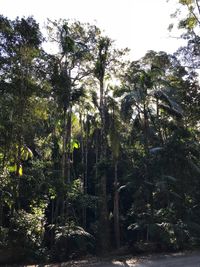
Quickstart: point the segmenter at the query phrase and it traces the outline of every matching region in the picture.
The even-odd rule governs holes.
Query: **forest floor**
[[[107,258],[101,259],[97,258],[93,258],[85,260],[76,261],[72,261],[64,263],[44,265],[38,265],[26,266],[29,267],[87,267],[143,267],[200,267],[200,251],[196,251],[194,252],[185,252],[165,254],[157,254],[141,256],[134,257],[129,255],[127,256],[113,258]]]

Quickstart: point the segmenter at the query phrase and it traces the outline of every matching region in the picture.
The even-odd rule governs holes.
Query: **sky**
[[[33,15],[35,19],[39,22],[41,27],[43,26],[47,18],[53,19],[57,19],[61,18],[66,19],[75,19],[84,22],[88,22],[96,25],[102,29],[108,36],[116,41],[116,46],[119,48],[123,48],[127,47],[131,49],[130,55],[131,59],[135,60],[141,58],[148,50],[165,51],[172,54],[183,42],[182,40],[175,38],[178,37],[178,33],[173,33],[172,37],[167,28],[171,22],[170,14],[174,12],[176,8],[176,0],[172,0],[168,2],[165,0],[55,0],[0,0],[0,13],[9,18],[13,19],[17,17],[28,16]]]

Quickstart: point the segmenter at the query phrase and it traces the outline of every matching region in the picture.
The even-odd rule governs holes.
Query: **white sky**
[[[182,40],[174,38],[169,38],[170,34],[167,29],[170,23],[171,23],[170,14],[174,12],[176,8],[176,0],[172,0],[168,3],[164,0],[55,0],[0,0],[0,13],[13,20],[16,16],[26,16],[33,15],[42,27],[46,18],[55,19],[63,18],[66,19],[75,19],[97,25],[110,37],[116,41],[116,45],[120,48],[129,47],[131,50],[131,59],[138,59],[144,55],[147,50],[165,51],[171,53],[175,51],[183,42]]]

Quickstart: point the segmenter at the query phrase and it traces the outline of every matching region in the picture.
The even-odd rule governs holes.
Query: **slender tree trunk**
[[[20,135],[19,139],[18,150],[17,154],[16,167],[17,165],[16,172],[16,200],[15,198],[16,204],[16,209],[19,210],[20,208],[19,192],[20,188],[20,175],[21,159],[21,155],[22,143],[22,139]]]
[[[162,131],[159,120],[160,118],[159,105],[159,101],[157,97],[156,99],[156,114],[157,120],[156,124],[158,125],[158,131],[160,140],[162,144],[163,146],[164,144],[164,140],[162,135]]]
[[[54,207],[55,209],[54,205],[55,207],[54,200],[55,199],[52,199],[51,204],[51,226],[52,224],[52,227],[55,222],[55,218],[54,215],[55,217]],[[50,249],[54,248],[53,247],[53,243],[54,239],[53,231],[51,228],[50,233]]]
[[[54,216],[55,220],[54,218],[54,223],[57,224],[58,223],[59,209],[60,205],[60,201],[62,201],[61,205],[63,205],[63,195],[62,198],[59,198],[59,197],[56,199],[55,208]]]
[[[99,154],[99,136],[98,131],[96,131],[95,138],[95,180],[96,184],[98,180],[98,170]]]
[[[23,137],[23,125],[24,127],[23,118],[25,110],[25,104],[27,99],[26,96],[27,85],[24,79],[28,77],[28,69],[25,62],[21,59],[21,65],[25,67],[23,68],[22,66],[21,73],[21,82],[19,98],[19,104],[20,102],[19,111],[19,124],[17,136],[17,142],[18,148],[17,146],[16,165],[16,170],[15,174],[16,178],[15,189],[15,209],[19,210],[20,208],[19,192],[20,188],[20,170],[22,158],[20,157],[22,157]]]
[[[71,124],[72,110],[71,106],[69,107],[67,122],[67,183],[70,183],[71,181]]]
[[[103,38],[99,41],[98,48],[98,57],[96,67],[96,77],[99,81],[100,97],[100,105],[99,105],[101,121],[101,134],[100,143],[101,141],[100,150],[100,158],[99,165],[101,168],[100,172],[99,197],[99,213],[100,217],[99,222],[99,226],[100,248],[102,253],[108,253],[110,246],[110,241],[109,220],[108,216],[107,195],[107,182],[106,171],[107,173],[106,166],[107,147],[106,132],[105,103],[104,80],[105,74],[108,61],[108,54],[110,43],[110,39]]]
[[[94,194],[97,195],[99,195],[98,190],[98,170],[99,154],[99,136],[98,131],[96,131],[95,136],[95,190]],[[95,220],[96,220],[98,216],[97,212],[98,213],[97,209],[95,209],[95,213],[94,214]]]
[[[149,174],[149,168],[148,164],[149,160],[149,127],[148,114],[147,109],[145,103],[144,106],[144,147],[146,156],[145,171],[145,177],[147,182],[152,183],[154,183],[153,182]],[[149,196],[148,194],[147,201],[150,205],[150,214],[151,212],[150,222],[148,222],[152,224],[154,220],[154,207],[153,192],[153,188],[150,184],[150,188],[148,190]],[[146,238],[148,242],[149,240],[149,224],[147,227],[147,234]]]
[[[106,172],[105,168],[102,172],[100,179],[100,204],[99,202],[100,208],[100,229],[99,227],[100,235],[100,245],[102,253],[105,253],[109,251],[110,247],[110,243],[109,222],[108,216],[107,195],[107,181]],[[106,158],[106,133],[105,120],[104,91],[104,87],[103,80],[104,79],[100,80],[100,102],[101,122],[101,146],[100,159],[101,163],[105,162]]]
[[[65,212],[65,197],[64,195],[65,193],[63,189],[66,182],[66,165],[67,147],[67,109],[64,105],[63,112],[63,125],[62,142],[63,142],[62,146],[62,155],[61,172],[62,186],[61,191],[61,195],[60,197],[61,201],[57,200],[56,204],[56,211],[58,214],[59,210],[59,202],[61,202],[61,214],[62,220],[64,220]]]
[[[88,119],[87,117],[86,126],[86,133],[85,148],[85,172],[84,179],[85,177],[84,182],[84,193],[86,196],[88,189],[88,162],[88,140],[89,130],[88,123]],[[87,222],[87,210],[85,206],[84,213],[84,225],[86,228]]]
[[[82,114],[80,111],[79,117],[79,121],[81,129],[81,139],[80,143],[81,149],[81,158],[82,172],[81,176],[82,184],[82,189],[84,194],[85,188],[85,167],[84,150],[84,146],[83,127]],[[86,228],[86,210],[84,206],[82,209],[82,222],[83,228]]]
[[[67,133],[67,116],[66,107],[64,107],[63,110],[63,127],[62,142],[63,142],[62,147],[62,161],[61,168],[62,180],[63,184],[65,183],[66,173],[66,149]]]
[[[99,202],[100,208],[100,219],[99,223],[100,223],[99,227],[100,239],[100,248],[102,253],[106,253],[109,251],[110,247],[110,240],[109,225],[108,214],[107,199],[106,180],[106,175],[104,174],[105,175],[101,175],[100,182],[100,204]]]
[[[115,177],[114,186],[114,212],[113,210],[114,218],[114,224],[115,238],[117,250],[120,246],[120,232],[119,215],[119,199],[118,182],[118,163],[119,162],[115,161],[114,168]]]
[[[3,191],[1,191],[0,194],[0,226],[4,225],[3,224],[4,219],[3,208],[3,194],[2,196]],[[1,169],[2,167],[2,171],[3,173],[6,165],[7,151],[7,149],[6,142],[5,141],[3,156],[2,164]]]
[[[3,224],[3,201],[2,192],[0,192],[0,226],[4,225]]]

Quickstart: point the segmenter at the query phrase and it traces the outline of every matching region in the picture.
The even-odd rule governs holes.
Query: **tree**
[[[2,16],[1,15],[0,20],[1,31],[0,33],[1,45],[0,49],[1,69],[1,90],[2,94],[1,103],[5,108],[1,120],[3,124],[1,129],[2,131],[2,137],[1,141],[2,145],[2,168],[4,175],[11,173],[11,179],[14,179],[13,184],[13,190],[11,193],[13,196],[12,212],[16,209],[20,209],[19,194],[20,178],[23,174],[23,162],[33,155],[28,145],[28,141],[27,137],[29,133],[29,128],[31,124],[31,105],[32,97],[37,95],[39,88],[40,90],[38,73],[36,65],[40,65],[41,46],[42,39],[39,26],[34,19],[30,17],[26,19],[17,19],[12,21]],[[5,97],[6,101],[3,100]]]
[[[179,4],[176,11],[172,16],[176,21],[177,28],[182,32],[181,38],[183,38],[187,40],[187,45],[179,48],[176,54],[180,57],[184,65],[193,71],[200,68],[199,67],[199,63],[198,58],[200,53],[199,46],[200,39],[199,38],[200,16],[200,8],[199,1],[197,0],[179,0],[178,2]],[[173,29],[175,23],[171,23],[169,27],[169,31]]]
[[[100,151],[99,162],[100,172],[100,183],[99,187],[100,195],[100,201],[99,205],[100,219],[99,223],[101,228],[104,227],[104,231],[101,231],[100,236],[100,246],[103,253],[109,251],[109,245],[110,235],[108,215],[107,192],[107,183],[106,162],[108,158],[108,146],[107,137],[108,133],[107,128],[107,122],[106,118],[107,112],[107,101],[108,93],[106,89],[105,90],[106,79],[109,80],[110,78],[116,79],[119,75],[120,72],[116,70],[124,65],[123,56],[129,51],[126,49],[122,50],[118,50],[113,48],[113,42],[110,38],[101,36],[100,37],[97,42],[97,47],[96,52],[94,74],[95,78],[98,80],[99,86],[99,105],[97,104],[99,109],[101,125],[101,131],[100,138],[101,142]],[[105,240],[109,241],[105,245]]]
[[[124,85],[121,90],[121,94],[125,96],[122,101],[122,111],[124,116],[131,125],[129,133],[133,135],[132,140],[135,144],[135,148],[138,154],[140,153],[140,163],[143,168],[142,178],[143,184],[138,190],[143,190],[142,194],[146,203],[145,211],[146,215],[143,218],[147,226],[142,226],[146,233],[147,242],[151,237],[151,225],[155,224],[156,189],[155,186],[160,183],[159,176],[173,176],[174,172],[168,174],[166,168],[162,169],[162,163],[160,163],[160,168],[158,168],[157,163],[160,159],[168,145],[169,140],[175,135],[175,129],[184,129],[184,115],[183,108],[187,108],[181,102],[182,99],[180,91],[183,90],[184,79],[182,78],[187,74],[182,69],[176,58],[163,52],[157,53],[150,51],[140,61],[134,62],[130,65],[130,70],[126,73]],[[174,128],[173,131],[172,124]]]
[[[58,42],[60,50],[59,54],[53,57],[53,67],[51,76],[51,80],[53,87],[54,96],[58,104],[62,109],[62,160],[61,167],[63,186],[67,183],[71,183],[71,160],[72,162],[71,154],[72,132],[72,121],[73,107],[74,105],[84,93],[83,81],[91,72],[90,63],[92,59],[92,51],[94,46],[94,42],[99,30],[95,26],[91,26],[88,24],[82,24],[79,22],[70,23],[64,20],[57,22],[49,22],[48,28],[50,40]],[[62,213],[64,217],[64,198],[62,201],[63,209]]]

